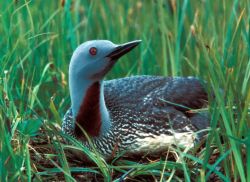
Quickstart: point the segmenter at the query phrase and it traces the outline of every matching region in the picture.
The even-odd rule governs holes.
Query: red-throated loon
[[[105,158],[109,158],[115,150],[124,151],[130,154],[157,152],[167,149],[167,147],[173,144],[188,147],[192,146],[195,139],[197,139],[195,132],[208,127],[209,121],[207,117],[200,114],[192,114],[186,111],[190,109],[199,109],[203,107],[207,104],[207,94],[199,80],[193,77],[172,77],[150,76],[136,76],[104,81],[104,77],[111,69],[120,57],[127,53],[137,46],[141,41],[137,40],[123,44],[118,45],[106,40],[93,40],[81,44],[74,52],[70,62],[69,71],[69,82],[71,102],[71,106],[65,115],[63,120],[62,131],[81,140],[85,145],[89,147],[88,141],[85,138],[82,129],[84,129],[91,139],[97,151]]]

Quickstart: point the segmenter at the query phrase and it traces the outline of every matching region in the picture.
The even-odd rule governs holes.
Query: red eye
[[[92,47],[89,49],[89,53],[94,56],[95,55],[97,54],[97,48],[93,47]]]

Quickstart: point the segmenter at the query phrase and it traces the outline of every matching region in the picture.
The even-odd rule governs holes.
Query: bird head
[[[72,77],[82,78],[93,81],[97,81],[102,79],[110,70],[120,57],[129,52],[141,42],[141,40],[137,40],[130,42],[122,44],[117,45],[107,40],[91,40],[93,41],[88,41],[84,43],[77,47],[77,48],[74,52],[70,62],[69,73]]]

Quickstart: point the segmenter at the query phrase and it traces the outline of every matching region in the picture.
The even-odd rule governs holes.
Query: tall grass
[[[1,181],[29,181],[36,180],[40,181],[48,179],[73,181],[80,177],[73,174],[82,174],[87,178],[90,173],[105,181],[117,181],[128,178],[143,180],[149,179],[185,181],[208,181],[213,173],[224,181],[250,181],[250,117],[249,113],[250,97],[250,24],[250,3],[246,0],[232,0],[210,1],[190,0],[124,1],[94,1],[66,0],[56,1],[42,0],[30,1],[26,0],[14,1],[2,1],[0,3],[0,134],[0,173]],[[142,74],[149,74],[171,76],[183,76],[194,75],[206,81],[210,93],[214,92],[215,98],[210,100],[211,127],[204,147],[197,147],[188,153],[184,153],[176,149],[177,160],[171,160],[167,157],[146,163],[133,160],[119,160],[108,163],[76,141],[72,141],[76,146],[66,146],[59,143],[62,135],[57,128],[64,113],[70,105],[68,86],[68,66],[71,55],[76,46],[89,39],[108,39],[116,43],[120,43],[136,39],[142,39],[142,45],[120,60],[106,79]],[[77,165],[67,160],[67,154],[65,150],[73,147],[82,151],[91,158],[96,165]],[[39,148],[37,145],[39,138],[43,138]],[[210,162],[213,156],[217,157],[214,162]],[[48,160],[49,166],[43,163]],[[44,137],[47,141],[45,145]]]

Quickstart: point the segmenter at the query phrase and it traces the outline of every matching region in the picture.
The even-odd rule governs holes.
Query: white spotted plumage
[[[105,120],[102,124],[102,128],[106,128],[100,136],[92,138],[93,143],[97,150],[101,154],[106,158],[111,157],[114,152],[125,151],[130,154],[137,153],[152,152],[158,152],[165,149],[171,145],[178,145],[186,147],[191,147],[200,136],[196,135],[196,131],[206,128],[209,124],[209,120],[206,115],[198,114],[192,114],[188,113],[188,108],[195,109],[199,109],[203,107],[207,104],[207,95],[201,82],[197,79],[193,77],[172,77],[150,76],[134,76],[106,81],[102,81],[103,78],[98,78],[102,87],[100,97],[103,103],[100,108],[101,116],[106,116]],[[74,100],[75,107],[69,109],[63,120],[62,131],[72,136],[76,137],[75,132],[75,118],[73,110],[75,108],[79,109],[79,100]],[[78,48],[71,61],[75,68],[80,62],[80,55],[84,54],[80,51],[86,51]],[[71,87],[71,94],[74,94],[78,87],[87,87],[93,80],[89,80],[82,84],[75,82]],[[71,75],[70,82],[75,79],[74,70],[71,70]],[[94,41],[95,48],[97,43],[104,44],[108,42]],[[78,92],[84,100],[84,93]],[[83,140],[84,144],[89,147],[88,142]],[[105,68],[99,71],[105,70],[104,76],[108,72]],[[85,73],[82,75],[91,75],[91,73]],[[116,45],[109,43],[109,47]],[[79,88],[83,91],[88,88]],[[75,96],[71,96],[72,99],[76,99]],[[97,68],[94,69],[96,75]],[[83,121],[87,123],[92,121]],[[83,45],[83,49],[87,47]],[[74,62],[76,58],[78,62]],[[97,60],[94,64],[98,64]],[[108,124],[108,127],[103,126]]]

